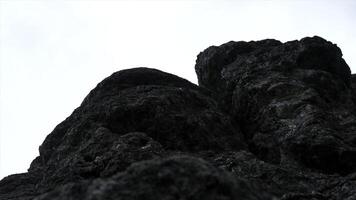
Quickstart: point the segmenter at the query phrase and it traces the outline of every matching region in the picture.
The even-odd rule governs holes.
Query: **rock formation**
[[[195,67],[199,82],[199,87],[177,76],[149,68],[137,68],[119,71],[102,81],[88,95],[80,106],[51,132],[40,147],[40,156],[33,160],[27,173],[11,175],[0,181],[0,200],[17,200],[118,199],[130,200],[137,199],[212,199],[225,200],[229,199],[258,200],[356,199],[356,81],[337,46],[319,37],[308,38],[282,43],[276,40],[267,40],[247,42],[229,42],[220,46],[213,46],[199,53]]]

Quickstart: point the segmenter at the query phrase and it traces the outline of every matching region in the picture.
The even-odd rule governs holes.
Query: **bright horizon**
[[[156,68],[183,77],[197,84],[194,66],[197,54],[212,45],[220,45],[232,40],[237,41],[243,40],[247,41],[271,38],[284,42],[310,36],[318,35],[338,45],[342,50],[344,57],[352,72],[356,72],[356,1],[323,1],[319,0],[311,1],[298,0],[282,1],[272,0],[266,1],[126,1],[36,1],[0,0],[0,179],[10,174],[26,172],[31,162],[38,154],[38,148],[48,134],[76,108],[87,94],[104,78],[119,70],[135,67],[147,67]]]

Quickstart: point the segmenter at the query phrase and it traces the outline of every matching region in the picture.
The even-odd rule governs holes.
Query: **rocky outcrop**
[[[314,37],[284,43],[274,40],[267,40],[248,42],[229,42],[217,47],[210,47],[198,55],[196,69],[200,87],[178,77],[155,69],[137,68],[119,71],[102,81],[88,95],[80,106],[51,132],[40,147],[40,156],[33,161],[27,173],[8,176],[0,181],[0,199],[42,200],[83,199],[241,199],[249,200],[275,199],[356,199],[356,114],[356,81],[337,46],[319,37]]]
[[[198,56],[196,68],[200,85],[215,91],[218,96],[222,97],[221,102],[241,127],[249,145],[249,149],[261,159],[270,163],[287,165],[287,164],[316,169],[325,173],[333,173],[346,174],[356,171],[356,142],[355,138],[356,120],[354,113],[356,107],[350,84],[350,69],[342,58],[341,51],[337,46],[318,37],[305,38],[300,41],[291,41],[284,44],[274,40],[266,40],[255,42],[230,42],[218,47],[210,47]]]

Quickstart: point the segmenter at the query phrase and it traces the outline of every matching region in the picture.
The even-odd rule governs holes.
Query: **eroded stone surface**
[[[40,156],[33,161],[29,170],[29,175],[35,175],[40,177],[34,184],[33,195],[43,193],[65,184],[83,180],[89,180],[99,177],[108,177],[126,169],[131,164],[139,161],[152,159],[163,156],[169,152],[194,152],[204,150],[211,150],[218,151],[246,149],[247,147],[237,125],[233,125],[230,117],[221,110],[215,100],[208,96],[208,92],[181,78],[158,70],[146,68],[136,68],[120,71],[107,78],[91,91],[80,106],[63,122],[57,126],[40,147]],[[6,192],[12,190],[5,187]]]
[[[183,156],[175,157],[147,161],[136,163],[123,172],[116,175],[108,179],[99,179],[66,185],[60,188],[36,198],[36,200],[64,200],[77,198],[78,199],[86,199],[90,200],[99,199],[142,199],[153,200],[160,199],[164,200],[168,199],[195,200],[205,199],[209,200],[260,199],[254,193],[245,181],[236,179],[225,171],[215,167],[203,160],[191,157]]]
[[[33,161],[27,173],[12,175],[0,180],[0,200],[50,200],[79,199],[87,200],[128,199],[189,199],[296,200],[356,199],[356,120],[355,116],[356,90],[356,79],[343,59],[340,49],[335,45],[319,37],[284,43],[272,39],[252,42],[229,42],[220,46],[210,47],[198,55],[196,67],[200,87],[178,77],[158,70],[147,68],[137,68],[119,71],[108,77],[89,93],[80,106],[51,132],[40,147],[40,156]]]
[[[355,130],[356,130],[355,105],[352,88],[350,90],[350,69],[342,58],[341,50],[335,45],[319,37],[315,37],[284,43],[273,40],[266,40],[254,42],[230,42],[217,47],[210,47],[198,56],[196,68],[200,85],[215,91],[221,102],[231,113],[236,121],[240,125],[249,144],[250,150],[263,160],[271,163],[280,164],[292,162],[310,168],[314,168],[326,173],[332,173],[347,174],[355,171],[356,167]]]

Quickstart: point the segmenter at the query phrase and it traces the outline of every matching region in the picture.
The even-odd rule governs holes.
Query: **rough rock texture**
[[[97,179],[93,181],[85,181],[73,184],[69,184],[43,195],[35,200],[49,200],[56,199],[60,200],[75,199],[144,199],[152,200],[161,199],[190,199],[194,200],[209,199],[219,199],[223,200],[243,198],[244,199],[258,199],[249,188],[245,182],[235,179],[223,170],[219,169],[200,159],[182,156],[180,157],[172,157],[165,159],[153,160],[136,163],[131,166],[124,172],[107,179]]]
[[[218,96],[222,96],[223,104],[241,127],[249,145],[249,149],[261,159],[267,162],[277,164],[297,164],[304,167],[313,168],[326,173],[333,173],[346,174],[356,171],[356,131],[355,103],[350,85],[350,69],[342,58],[341,51],[337,46],[318,37],[305,38],[300,41],[293,41],[283,44],[274,40],[266,40],[255,42],[230,42],[218,47],[210,47],[198,56],[196,68],[200,85],[215,91]]]
[[[40,156],[33,161],[27,173],[12,175],[0,180],[0,200],[18,199],[22,200],[107,199],[211,199],[226,200],[230,199],[257,200],[351,199],[356,199],[356,79],[343,59],[341,51],[337,46],[319,37],[313,37],[284,43],[274,40],[267,40],[247,42],[229,42],[217,47],[213,45],[198,55],[196,69],[200,87],[178,77],[158,70],[146,68],[136,68],[117,72],[104,80],[93,89],[75,111],[49,134],[40,148]]]

